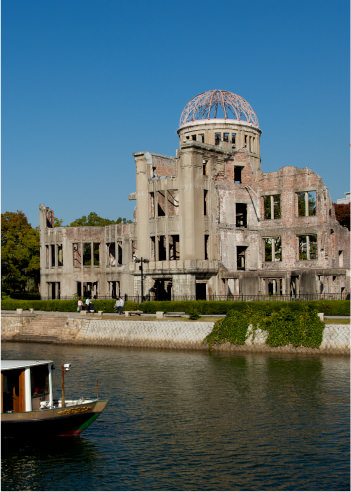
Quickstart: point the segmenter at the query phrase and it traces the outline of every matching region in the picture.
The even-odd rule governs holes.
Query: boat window
[[[31,367],[31,393],[33,397],[38,396],[46,395],[49,391],[48,384],[48,367],[45,365],[41,366]]]

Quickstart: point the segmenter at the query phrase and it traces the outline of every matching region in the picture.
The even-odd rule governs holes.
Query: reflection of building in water
[[[255,112],[245,99],[230,92],[210,91],[193,98],[183,109],[178,130],[179,148],[174,158],[146,152],[135,153],[136,173],[136,192],[128,197],[136,202],[134,224],[121,224],[103,227],[53,227],[53,212],[44,205],[40,205],[41,257],[41,294],[43,298],[70,297],[74,295],[108,297],[141,295],[141,264],[144,272],[143,292],[153,298],[208,298],[212,296],[260,295],[343,294],[349,293],[349,231],[337,222],[329,193],[321,178],[309,169],[286,166],[275,172],[261,171],[260,140],[261,132]],[[142,264],[134,262],[136,258],[150,260]]]

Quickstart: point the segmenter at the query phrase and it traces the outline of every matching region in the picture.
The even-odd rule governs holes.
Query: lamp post
[[[139,269],[141,273],[141,302],[143,302],[143,296],[144,298],[143,291],[143,263],[149,263],[149,260],[145,258],[141,257],[142,258],[135,258],[135,263],[140,263]]]

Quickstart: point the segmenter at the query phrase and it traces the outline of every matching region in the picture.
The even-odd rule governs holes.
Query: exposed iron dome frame
[[[258,118],[250,104],[242,97],[232,92],[219,90],[212,90],[200,94],[196,96],[187,103],[181,115],[179,127],[182,127],[191,122],[199,120],[214,119],[219,118],[239,120],[253,125],[259,127]]]

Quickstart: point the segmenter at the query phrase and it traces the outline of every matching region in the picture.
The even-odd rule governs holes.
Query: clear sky
[[[201,0],[156,1],[82,0],[2,0],[2,211],[24,211],[33,227],[39,225],[38,208],[41,202],[53,209],[56,216],[66,224],[93,211],[105,218],[133,217],[135,202],[128,200],[128,194],[135,191],[135,166],[132,153],[145,151],[174,156],[178,145],[177,130],[181,112],[188,101],[198,94],[211,89],[229,90],[245,98],[255,110],[262,131],[261,142],[262,171],[274,171],[285,165],[310,168],[321,176],[335,201],[349,191],[349,19],[349,0],[231,0],[224,2]]]

